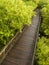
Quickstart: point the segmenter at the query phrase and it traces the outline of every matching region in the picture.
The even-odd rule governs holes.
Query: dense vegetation
[[[36,64],[34,65],[49,65],[49,39],[48,39],[45,37],[41,37],[41,39],[40,37],[37,45],[36,56]]]
[[[49,0],[39,0],[39,4],[38,5],[40,8],[45,6],[45,5],[49,4]]]
[[[40,27],[40,33],[41,37],[39,39],[37,46],[36,55],[35,59],[36,61],[36,65],[49,65],[49,0],[0,0],[0,51],[2,47],[6,45],[9,40],[14,36],[17,31],[20,31],[21,32],[23,28],[23,26],[28,25],[32,24],[31,23],[31,18],[35,15],[35,11],[34,11],[38,6],[41,10],[42,19],[42,23]]]
[[[41,15],[42,17],[40,29],[40,35],[37,45],[36,53],[35,62],[36,60],[35,65],[49,65],[49,0],[40,0],[39,6],[41,10]]]
[[[0,0],[0,48],[5,45],[6,45],[8,41],[12,38],[17,31],[20,31],[21,32],[24,25],[30,25],[31,24],[31,20],[32,16],[36,15],[35,14],[34,10],[37,6],[37,2],[32,1],[18,0]],[[36,4],[36,5],[35,6],[35,4]]]
[[[49,35],[49,4],[46,5],[46,6],[41,9],[42,17],[43,18],[42,22],[43,22],[41,26],[41,33],[42,31],[45,35]]]

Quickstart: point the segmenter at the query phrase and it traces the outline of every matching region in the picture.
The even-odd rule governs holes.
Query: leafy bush
[[[49,0],[39,0],[39,2],[38,6],[41,8],[47,5],[48,3],[49,5]]]
[[[47,35],[49,35],[49,3],[48,5],[42,8],[41,10],[42,18],[43,18],[41,28],[41,32],[43,32]]]
[[[37,5],[38,7],[39,0],[22,0],[28,5],[30,5],[34,8],[32,9],[36,9]]]
[[[6,45],[7,42],[13,37],[16,32],[16,31],[20,30],[18,31],[22,31],[23,26],[26,25],[30,25],[31,23],[31,17],[34,16],[35,13],[34,10],[33,6],[29,5],[25,5],[27,4],[23,1],[21,0],[0,0],[0,46],[5,45]]]
[[[41,22],[42,23],[40,28],[40,34],[42,33],[42,35],[40,36],[38,43],[37,43],[37,48],[36,48],[35,65],[49,65],[49,38],[46,38],[46,37],[49,37],[49,0],[40,0],[38,6],[41,8],[42,22]],[[42,36],[42,35],[44,35]],[[44,37],[43,37],[44,36]]]
[[[44,37],[40,38],[37,45],[36,54],[36,64],[34,65],[49,65],[49,39],[48,39]]]

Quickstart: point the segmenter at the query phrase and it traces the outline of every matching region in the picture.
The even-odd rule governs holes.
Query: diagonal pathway
[[[4,60],[1,65],[31,65],[34,52],[35,45],[36,41],[35,42],[37,35],[39,23],[39,11],[37,9],[37,15],[33,17],[32,22],[32,24],[30,26],[26,27],[25,32],[24,31],[21,37],[18,41],[17,43],[16,41],[16,43],[9,53],[8,54]]]

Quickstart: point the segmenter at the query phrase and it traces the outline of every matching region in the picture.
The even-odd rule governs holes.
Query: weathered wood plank
[[[34,52],[34,50],[36,39],[35,41],[36,37],[39,23],[39,12],[37,12],[37,15],[33,17],[32,22],[32,24],[30,26],[26,27],[25,32],[24,31],[21,37],[18,41],[17,43],[16,41],[16,43],[9,53],[8,54],[5,59],[1,65],[31,65]]]

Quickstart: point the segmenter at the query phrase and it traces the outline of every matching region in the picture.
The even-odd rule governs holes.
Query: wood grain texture
[[[35,42],[36,37],[37,33],[36,35],[39,23],[39,13],[37,11],[37,15],[33,17],[32,22],[32,24],[31,25],[26,27],[25,32],[24,31],[20,39],[16,42],[14,46],[8,54],[4,60],[1,65],[31,65],[32,60],[34,52],[35,43],[36,41]]]

